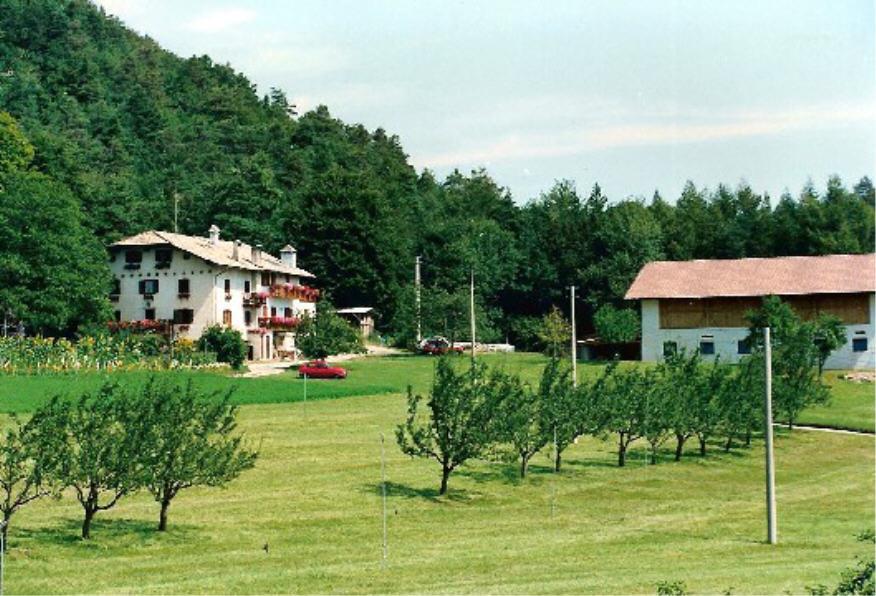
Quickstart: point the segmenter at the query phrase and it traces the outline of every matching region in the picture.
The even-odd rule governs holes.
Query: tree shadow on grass
[[[386,482],[386,494],[388,498],[395,497],[400,497],[412,499],[424,499],[429,501],[438,503],[450,501],[455,502],[467,502],[472,500],[472,494],[468,491],[457,489],[450,487],[445,495],[439,495],[439,491],[434,488],[422,488],[412,487],[401,483],[391,482]],[[377,482],[363,485],[362,490],[382,496],[383,492],[383,483]]]
[[[157,529],[157,521],[151,521],[128,519],[100,519],[99,514],[91,524],[91,539],[83,540],[81,536],[82,520],[71,518],[53,526],[37,528],[11,527],[10,534],[13,543],[19,541],[33,541],[37,543],[58,545],[60,546],[85,545],[103,549],[110,543],[129,545],[147,545],[155,542],[174,543],[187,541],[197,528],[191,525],[173,523],[171,518],[167,531],[161,533]]]

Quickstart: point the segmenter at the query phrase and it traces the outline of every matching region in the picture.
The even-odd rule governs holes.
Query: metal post
[[[476,325],[475,320],[474,280],[474,267],[471,271],[470,294],[470,314],[471,336],[471,353],[472,363],[475,359]]]
[[[303,379],[304,379],[303,388],[303,405],[304,415],[306,418],[307,412],[307,407],[306,409],[307,399],[307,374],[304,374]]]
[[[774,458],[773,447],[772,398],[772,374],[771,351],[770,328],[766,327],[764,331],[765,353],[765,442],[766,477],[767,522],[768,534],[768,541],[771,545],[777,543]]]
[[[388,556],[387,516],[386,474],[385,471],[385,450],[384,446],[385,442],[384,434],[381,432],[381,472],[383,520],[383,533],[382,556],[382,567],[385,568]]]
[[[416,315],[416,323],[417,331],[416,336],[418,346],[422,339],[421,318],[421,273],[420,269],[421,257],[416,255],[415,262],[415,293]]]
[[[4,538],[4,531],[8,522],[5,520],[0,521],[0,596],[4,595],[5,556],[5,550],[6,546]]]
[[[577,351],[576,328],[575,301],[575,287],[573,284],[570,288],[571,318],[571,355],[572,373],[573,387],[577,387]]]

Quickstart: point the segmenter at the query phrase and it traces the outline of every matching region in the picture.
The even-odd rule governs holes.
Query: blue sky
[[[850,185],[876,168],[876,18],[873,0],[776,1],[580,0],[575,2],[469,1],[192,0],[98,0],[107,11],[181,56],[206,54],[243,72],[264,91],[273,86],[282,88],[303,111],[324,102],[340,118],[398,134],[414,165],[443,174],[483,166],[521,202],[537,196],[557,179],[572,178],[584,192],[597,181],[611,199],[651,195],[655,188],[672,201],[689,178],[702,187],[747,180],[754,188],[776,197],[786,188],[796,193],[809,176],[821,187],[831,173],[837,173]]]

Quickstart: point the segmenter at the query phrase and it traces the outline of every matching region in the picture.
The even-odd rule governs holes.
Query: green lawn
[[[647,466],[639,445],[625,470],[614,467],[613,443],[588,438],[569,448],[562,475],[550,474],[546,456],[536,456],[529,479],[518,481],[514,466],[477,462],[453,474],[449,496],[437,498],[438,468],[431,462],[406,458],[395,445],[393,431],[405,414],[404,388],[428,389],[435,359],[401,357],[350,361],[347,381],[308,381],[309,403],[301,403],[303,384],[291,373],[262,379],[238,379],[215,373],[161,373],[190,379],[207,389],[237,384],[242,431],[262,448],[258,465],[226,489],[195,489],[181,493],[171,508],[170,531],[162,536],[154,531],[158,508],[145,493],[125,499],[113,510],[98,515],[91,542],[79,541],[80,508],[72,497],[28,505],[13,520],[5,583],[8,592],[312,592],[653,593],[658,581],[683,580],[693,592],[799,592],[816,583],[835,585],[841,571],[867,550],[853,535],[873,525],[874,483],[874,437],[780,430],[776,440],[780,545],[764,545],[762,445],[729,454],[716,452],[703,460],[693,454],[676,464],[667,452],[659,466]],[[0,393],[6,410],[27,411],[51,393],[73,394],[102,382],[103,375],[0,378]],[[389,560],[381,567],[380,433],[387,438]],[[487,360],[536,381],[544,359],[536,354],[490,355]],[[847,413],[838,407],[857,398],[859,389],[837,382],[830,420],[867,416],[865,409]],[[147,373],[119,373],[111,376],[123,382],[143,382]],[[599,373],[600,366],[580,366],[581,378]]]
[[[876,400],[874,400],[874,383],[857,383],[839,378],[846,371],[825,371],[825,379],[831,387],[831,404],[810,408],[801,415],[799,422],[803,424],[810,424],[874,432],[876,425],[873,418],[876,411]]]
[[[801,592],[807,584],[836,584],[840,571],[866,550],[852,535],[873,525],[874,438],[802,431],[780,432],[776,443],[780,546],[765,546],[761,448],[707,457],[647,466],[638,450],[625,470],[614,467],[613,445],[589,438],[570,448],[562,475],[551,475],[544,456],[537,456],[530,478],[520,483],[509,465],[478,463],[453,474],[449,496],[437,498],[438,468],[431,462],[403,457],[392,440],[394,425],[404,418],[405,403],[401,394],[384,395],[307,403],[252,405],[241,408],[241,428],[263,447],[257,467],[225,489],[195,489],[182,493],[172,507],[168,534],[156,534],[157,506],[144,494],[123,500],[114,510],[99,514],[90,543],[77,539],[80,510],[73,498],[35,503],[14,518],[6,578],[8,593],[77,592],[247,592],[337,592],[652,593],[660,580],[684,580],[694,592],[714,592],[733,587],[735,593]],[[381,567],[380,433],[387,436],[389,560],[385,569]]]

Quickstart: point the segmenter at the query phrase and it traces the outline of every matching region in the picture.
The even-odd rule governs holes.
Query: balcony
[[[265,304],[268,297],[269,297],[269,293],[265,292],[261,292],[259,293],[251,293],[244,295],[243,302],[243,306],[247,308],[255,308],[261,306]]]
[[[299,324],[301,320],[297,317],[286,317],[275,316],[271,317],[258,317],[258,327],[279,330],[290,330],[295,329]]]
[[[286,283],[284,284],[276,284],[271,287],[270,296],[276,298],[294,299],[304,302],[316,302],[320,294],[319,290],[308,286]]]

